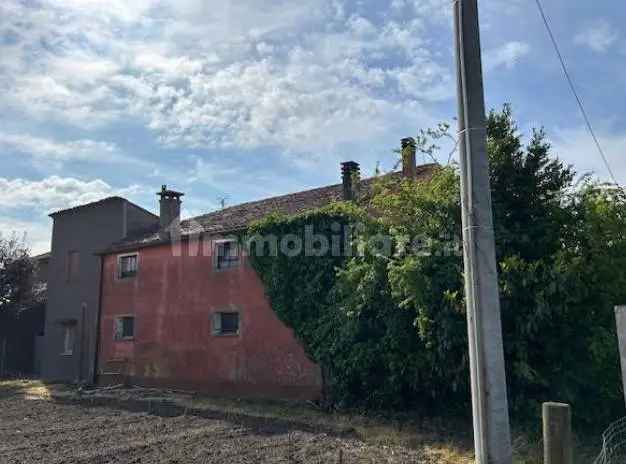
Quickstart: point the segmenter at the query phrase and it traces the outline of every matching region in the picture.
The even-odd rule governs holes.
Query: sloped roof
[[[96,207],[106,203],[122,201],[127,201],[123,198],[118,196],[111,196],[99,200],[84,204],[56,211],[49,214],[50,217],[75,211],[86,208]]]
[[[321,207],[336,201],[342,201],[343,189],[342,184],[338,184],[305,191],[273,197],[266,199],[244,203],[196,217],[182,222],[180,226],[183,230],[187,228],[202,227],[203,231],[216,234],[243,229],[253,222],[273,213],[277,213],[290,215],[297,214],[304,211]]]
[[[107,203],[116,202],[125,202],[155,217],[159,217],[151,212],[133,203],[122,197],[116,196],[110,196],[99,200],[84,204],[56,211],[49,214],[50,217],[73,212],[87,208],[91,208],[100,206]]]
[[[181,221],[181,237],[203,233],[217,236],[230,234],[244,229],[254,222],[274,213],[292,215],[318,208],[343,200],[343,187],[341,183],[332,185],[240,204]],[[158,226],[151,229],[138,232],[114,244],[102,253],[123,251],[161,244],[170,241],[160,236]],[[416,171],[417,179],[427,179],[433,172],[434,164],[425,164],[417,167]],[[370,190],[373,183],[377,178],[373,177],[361,180],[359,187],[362,193]],[[396,172],[386,175],[400,178],[401,172]]]
[[[41,254],[33,256],[32,259],[38,261],[50,259],[51,255],[51,252],[46,252]]]

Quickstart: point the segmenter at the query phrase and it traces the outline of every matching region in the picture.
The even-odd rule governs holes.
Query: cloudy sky
[[[0,9],[0,231],[26,231],[35,252],[48,250],[51,225],[48,212],[115,194],[122,195],[149,209],[156,210],[156,192],[162,183],[185,192],[185,215],[201,214],[217,208],[221,197],[231,204],[339,181],[339,161],[353,159],[361,163],[365,174],[372,173],[377,162],[388,170],[394,162],[392,151],[399,139],[444,120],[452,123],[456,113],[450,0],[305,0],[38,0],[29,1],[1,0]],[[480,4],[487,107],[511,103],[525,135],[534,126],[544,125],[559,156],[583,172],[591,171],[606,179],[607,173],[570,95],[533,0],[482,0]],[[626,85],[626,33],[621,26],[626,20],[626,4],[615,0],[543,0],[572,73],[619,182],[626,183]]]

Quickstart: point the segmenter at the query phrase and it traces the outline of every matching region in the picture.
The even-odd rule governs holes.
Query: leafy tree
[[[454,167],[440,167],[428,182],[415,182],[382,175],[374,190],[344,220],[349,222],[358,217],[363,224],[352,237],[362,253],[338,259],[325,257],[293,259],[286,265],[284,259],[253,258],[277,313],[296,333],[311,356],[323,366],[335,400],[343,404],[431,410],[435,403],[447,410],[467,407],[469,399],[467,336],[462,273],[459,179]],[[623,190],[587,181],[582,187],[574,188],[574,171],[554,157],[543,130],[535,130],[525,147],[508,106],[501,111],[489,113],[487,129],[505,353],[511,407],[518,416],[536,415],[540,401],[555,400],[571,402],[576,412],[587,412],[579,420],[608,421],[623,410],[612,305],[626,301],[626,196]],[[259,227],[265,232],[296,233],[305,224],[315,223],[326,231],[328,215],[338,211],[329,209],[292,218],[275,218]],[[432,152],[438,148],[423,138],[425,134],[441,136],[441,132],[421,132],[418,145]],[[376,244],[380,236],[389,237],[391,254],[381,254]]]
[[[560,248],[563,229],[571,219],[569,209],[563,207],[563,201],[567,199],[575,174],[572,169],[550,155],[550,145],[543,130],[533,130],[529,145],[524,148],[518,129],[513,119],[510,106],[505,105],[501,112],[490,111],[487,120],[488,148],[495,232],[498,254],[517,255],[524,260],[534,260],[551,254]]]
[[[32,284],[33,282],[34,264],[29,256],[29,250],[23,239],[14,234],[7,238],[0,235],[0,326],[6,326],[7,321],[16,318],[21,310],[26,309],[32,305],[34,296]]]

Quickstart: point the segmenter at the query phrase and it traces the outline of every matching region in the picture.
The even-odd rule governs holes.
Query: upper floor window
[[[240,257],[239,247],[236,241],[232,240],[228,241],[216,242],[216,259],[215,263],[217,269],[226,269],[236,267],[239,265]]]
[[[135,276],[137,274],[138,264],[138,255],[136,253],[132,254],[122,255],[118,257],[118,272],[119,278],[126,278]]]
[[[114,340],[132,340],[134,337],[134,316],[123,316],[115,319],[115,327]]]
[[[79,273],[80,255],[78,251],[69,251],[67,256],[66,267],[66,278],[67,282],[73,282],[77,280]]]

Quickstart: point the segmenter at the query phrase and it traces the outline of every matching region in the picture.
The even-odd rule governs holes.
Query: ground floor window
[[[70,356],[73,354],[75,333],[75,325],[63,325],[63,350],[61,355],[66,356]]]
[[[238,335],[240,327],[239,314],[238,312],[218,312],[213,314],[213,335]]]
[[[134,329],[135,323],[134,316],[124,316],[116,318],[115,323],[115,327],[114,340],[132,340],[134,337]]]

